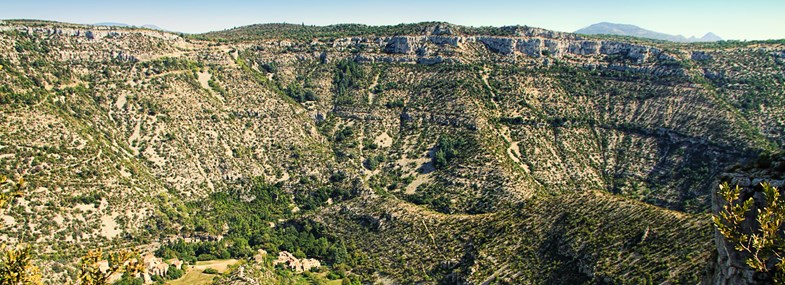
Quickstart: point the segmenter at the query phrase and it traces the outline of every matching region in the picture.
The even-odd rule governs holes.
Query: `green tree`
[[[233,239],[233,243],[229,250],[232,257],[246,257],[251,255],[252,254],[252,250],[248,243],[247,239],[241,237],[237,237]]]
[[[0,285],[23,285],[42,284],[41,279],[40,271],[37,267],[33,265],[31,248],[24,245],[19,245],[12,247],[5,244],[0,244]],[[23,178],[16,182],[10,181],[4,176],[0,175],[0,209],[4,208],[6,204],[16,197],[22,196],[22,190],[25,185]]]
[[[754,199],[750,197],[745,200],[741,200],[741,190],[740,186],[730,187],[727,182],[720,185],[719,195],[726,203],[718,214],[712,217],[714,223],[720,233],[733,245],[737,251],[747,253],[749,257],[744,261],[754,270],[771,274],[776,284],[785,284],[785,235],[782,226],[785,219],[785,204],[778,189],[765,182],[761,184],[765,198],[763,205],[753,212]],[[744,223],[748,216],[754,216],[754,223]]]
[[[173,265],[170,265],[166,275],[166,278],[172,280],[181,278],[185,273],[184,270],[180,269]]]
[[[432,159],[435,168],[441,169],[446,168],[452,160],[461,156],[461,149],[467,146],[467,142],[461,138],[450,136],[443,136],[439,138]]]
[[[143,270],[143,265],[139,262],[139,256],[135,252],[128,250],[123,250],[109,254],[105,259],[102,249],[90,250],[81,260],[81,271],[79,277],[80,284],[85,285],[102,285],[109,284],[109,277],[115,273],[122,272],[131,276]],[[103,267],[104,260],[108,261],[105,265],[109,267]]]

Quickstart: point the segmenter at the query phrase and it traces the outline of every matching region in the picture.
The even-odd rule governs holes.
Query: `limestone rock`
[[[541,56],[541,52],[543,40],[536,38],[531,39],[518,39],[516,46],[518,51],[527,55],[528,56],[537,58]]]
[[[384,49],[385,53],[398,54],[410,54],[413,50],[411,39],[408,37],[401,36],[391,37],[387,43]]]
[[[508,55],[513,53],[515,49],[515,43],[512,38],[490,37],[480,37],[476,40],[484,44],[487,48],[493,52],[498,53],[504,55]]]

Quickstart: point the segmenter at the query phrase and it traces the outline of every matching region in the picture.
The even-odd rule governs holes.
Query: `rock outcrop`
[[[397,37],[393,37],[388,40],[385,46],[384,51],[388,53],[397,54],[409,54],[412,52],[413,48],[409,37],[399,36]]]

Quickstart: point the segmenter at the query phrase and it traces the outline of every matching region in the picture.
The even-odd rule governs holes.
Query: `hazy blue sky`
[[[526,25],[568,32],[602,21],[632,24],[659,32],[699,37],[708,32],[713,32],[726,39],[785,39],[785,0],[756,0],[736,1],[714,0],[635,0],[621,1],[613,0],[593,1],[559,0],[520,1],[508,0],[465,1],[461,0],[445,1],[410,0],[384,1],[365,0],[331,1],[298,0],[260,1],[227,0],[217,1],[195,0],[191,1],[139,0],[130,1],[92,0],[73,1],[53,0],[0,0],[0,19],[43,19],[77,23],[119,22],[135,25],[153,24],[166,29],[190,33],[197,33],[258,23],[281,22],[321,25],[340,23],[357,23],[381,25],[427,21],[445,21],[461,25],[482,26]]]

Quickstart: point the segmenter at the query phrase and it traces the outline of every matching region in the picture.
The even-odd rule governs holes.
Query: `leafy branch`
[[[741,189],[738,185],[732,188],[727,182],[720,185],[719,195],[727,202],[719,213],[711,218],[720,233],[730,242],[734,244],[737,251],[749,254],[749,258],[745,260],[746,264],[758,272],[771,273],[776,284],[785,284],[785,247],[785,233],[781,230],[785,217],[785,201],[782,201],[779,190],[768,183],[761,183],[765,199],[765,204],[754,212],[755,218],[753,225],[742,225],[747,220],[746,215],[751,212],[755,200],[751,197],[742,201],[740,195]]]

